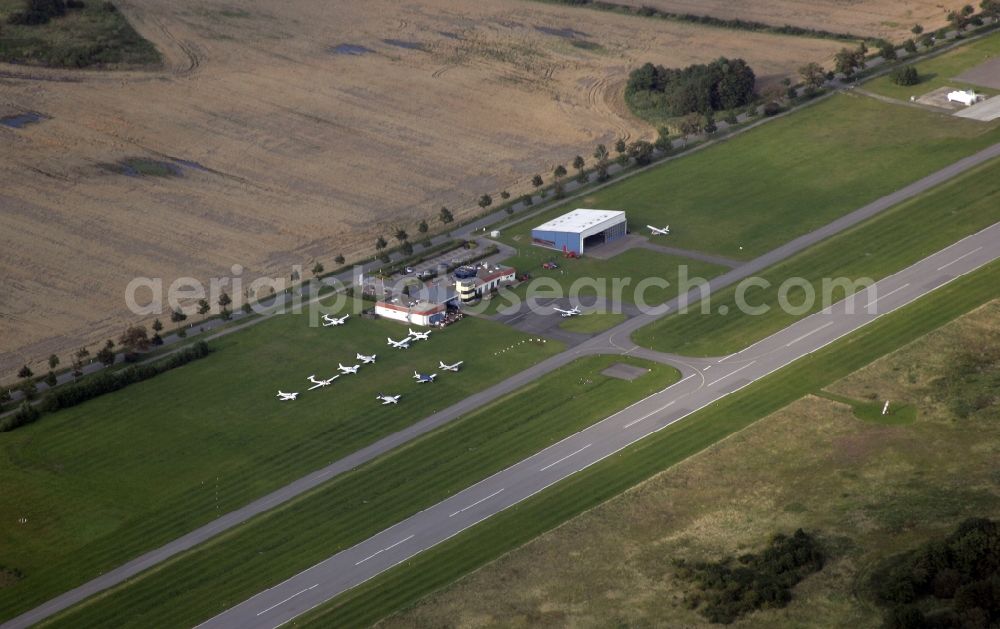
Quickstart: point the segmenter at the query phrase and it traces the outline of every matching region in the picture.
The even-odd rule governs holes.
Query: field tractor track
[[[608,104],[608,96],[609,87],[607,78],[600,78],[592,82],[588,89],[587,96],[590,109],[601,114],[613,125],[618,138],[628,142],[631,137],[631,133],[626,125],[622,124],[620,115]]]

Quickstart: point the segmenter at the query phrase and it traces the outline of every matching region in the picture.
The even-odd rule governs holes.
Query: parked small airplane
[[[410,340],[409,336],[400,341],[395,341],[388,337],[387,336],[388,345],[398,349],[408,349]]]
[[[414,340],[428,340],[429,335],[431,331],[421,332],[415,332],[411,329],[408,328],[409,335]]]
[[[313,380],[314,385],[307,390],[312,390],[328,386],[336,379],[339,378],[339,375],[335,375],[330,378],[326,380]]]
[[[381,400],[383,405],[393,404],[397,404],[399,399],[400,399],[401,395],[397,395],[393,396],[389,395],[379,394],[377,397],[378,400]]]
[[[444,361],[439,361],[439,368],[448,371],[457,372],[464,361],[459,361],[452,365],[448,365],[442,362]]]
[[[279,390],[276,397],[281,401],[289,401],[296,400],[298,392],[285,393]]]
[[[415,371],[414,374],[414,379],[419,383],[428,383],[433,382],[437,374],[420,374]]]
[[[343,325],[349,317],[349,313],[340,318],[334,317],[326,313],[323,317],[324,323],[324,327],[333,326]]]
[[[560,312],[562,317],[570,317],[582,314],[578,306],[574,306],[572,309],[568,310],[561,309],[557,307],[554,307],[554,310]]]
[[[363,364],[371,364],[375,363],[376,355],[367,356],[359,353],[356,354],[356,359],[362,361]]]
[[[360,365],[349,366],[345,366],[339,363],[338,364],[338,368],[341,372],[341,374],[357,374],[359,369]]]
[[[652,235],[670,235],[670,228],[668,224],[663,228],[658,228],[651,225],[647,225],[647,228],[651,230]]]

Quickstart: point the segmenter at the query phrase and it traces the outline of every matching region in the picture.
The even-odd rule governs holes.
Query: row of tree
[[[104,394],[118,390],[131,384],[145,380],[208,355],[211,350],[203,340],[152,363],[131,365],[120,371],[102,371],[86,379],[64,385],[48,391],[37,405],[31,404],[30,398],[26,398],[15,412],[0,420],[0,432],[5,432],[35,421],[44,413],[71,407]],[[133,332],[130,342],[142,344],[141,335]],[[106,345],[99,353],[109,351]]]

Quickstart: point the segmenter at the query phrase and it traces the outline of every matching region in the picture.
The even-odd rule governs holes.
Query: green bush
[[[919,74],[914,66],[910,65],[894,68],[890,73],[890,80],[898,85],[907,86],[914,85],[920,82]]]
[[[925,627],[993,627],[1000,623],[1000,523],[984,518],[971,518],[962,522],[954,532],[943,540],[933,540],[905,555],[888,560],[874,571],[869,581],[869,589],[876,602],[888,608],[882,625],[888,628]]]
[[[691,584],[692,588],[685,596],[685,601],[690,608],[699,610],[710,622],[728,624],[757,609],[784,607],[792,599],[791,589],[806,576],[823,568],[825,557],[817,541],[810,535],[799,529],[791,536],[780,534],[774,536],[765,550],[758,554],[745,554],[736,559],[726,558],[717,562],[701,562],[690,564],[681,559],[675,562],[676,573],[679,578]]]

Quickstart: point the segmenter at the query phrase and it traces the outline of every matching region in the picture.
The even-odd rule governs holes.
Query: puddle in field
[[[181,177],[182,173],[179,166],[170,162],[145,158],[126,158],[113,163],[103,163],[100,167],[115,173],[131,177],[151,176],[156,177]]]
[[[36,124],[47,118],[38,112],[25,112],[18,114],[2,117],[0,117],[0,125],[6,126],[11,128],[20,129],[30,124]]]
[[[198,162],[179,158],[171,158],[175,163],[190,169],[206,172],[210,171],[208,168]]]
[[[383,42],[389,45],[412,50],[424,50],[424,46],[422,43],[410,41],[394,39],[382,39]]]
[[[373,50],[361,45],[344,43],[329,48],[329,51],[334,54],[339,54],[357,56],[375,52]]]
[[[586,37],[590,36],[586,33],[569,27],[559,28],[535,25],[534,27],[536,30],[546,34],[564,38]]]

